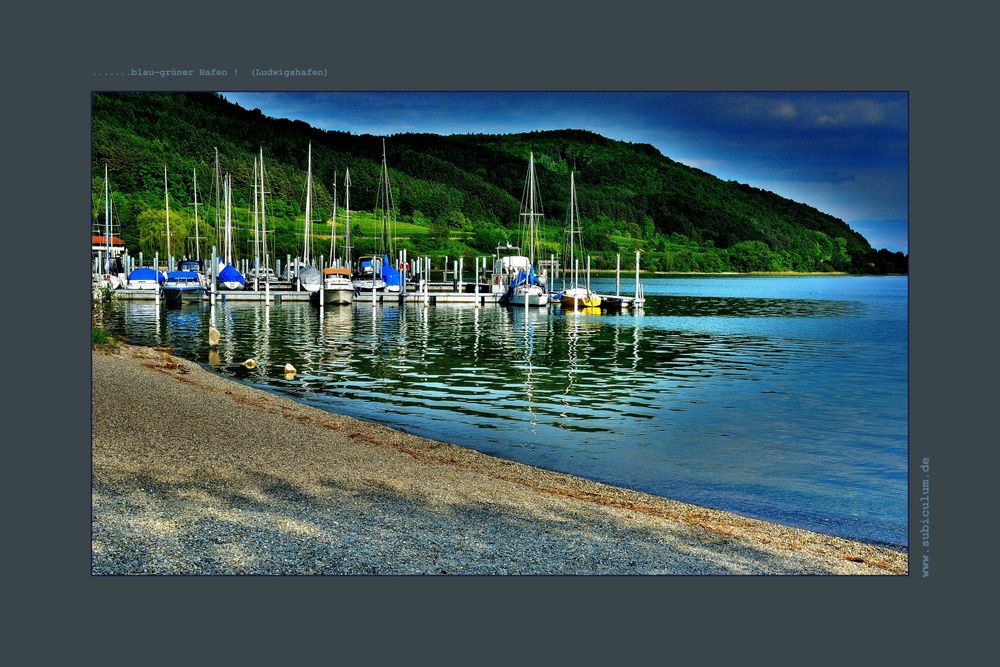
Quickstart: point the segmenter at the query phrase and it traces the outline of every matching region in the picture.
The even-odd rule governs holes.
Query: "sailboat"
[[[147,267],[140,267],[130,270],[125,287],[128,290],[159,290],[164,280],[163,274],[155,267],[151,268]]]
[[[245,278],[235,267],[233,263],[232,202],[232,191],[231,174],[226,174],[223,181],[224,201],[224,261],[221,261],[217,280],[220,289],[233,291],[245,289]]]
[[[323,288],[318,292],[314,292],[311,296],[311,300],[318,304],[322,293],[323,305],[345,305],[353,303],[354,287],[352,283],[352,272],[348,265],[342,265],[336,259],[336,237],[337,233],[336,218],[337,207],[336,190],[336,173],[334,183],[334,197],[332,217],[332,228],[329,260],[330,266],[323,269]],[[346,181],[349,188],[349,174]],[[349,193],[348,195],[348,208],[349,206]]]
[[[279,282],[274,270],[269,265],[265,204],[264,169],[263,152],[261,147],[259,159],[255,160],[254,181],[254,259],[255,265],[250,269],[249,277],[255,279],[258,290],[261,282],[274,283]]]
[[[102,271],[97,278],[97,285],[103,288],[118,289],[126,285],[126,278],[121,257],[114,257],[112,248],[115,240],[112,212],[112,203],[109,192],[108,166],[106,162],[105,167],[105,211],[104,230],[103,234],[97,233],[92,236],[95,246],[99,243],[104,243],[104,252],[102,258]]]
[[[298,271],[297,279],[302,290],[310,292],[318,292],[322,278],[320,270],[311,265],[311,217],[312,213],[311,206],[312,202],[311,187],[311,141],[308,150],[307,175],[306,201],[305,210],[303,264]]]
[[[401,276],[399,271],[394,265],[395,252],[394,239],[394,209],[388,172],[384,138],[382,166],[375,210],[380,212],[381,221],[378,254],[373,256],[359,258],[357,270],[355,274],[354,286],[360,291],[379,291],[400,292]]]
[[[528,257],[519,256],[503,258],[510,269],[518,271],[512,277],[506,296],[506,300],[510,305],[545,306],[549,301],[549,296],[544,286],[544,274],[540,277],[534,269],[537,234],[536,219],[542,216],[540,197],[538,193],[534,167],[533,153],[530,153],[527,179],[522,204],[521,216],[526,219],[526,237],[528,249]]]
[[[184,302],[201,301],[205,288],[198,273],[190,270],[168,270],[165,281],[162,286],[162,293],[167,304],[176,304]],[[170,259],[169,206],[169,192],[167,186],[167,170],[165,165],[164,170],[165,204],[167,239],[167,252],[168,262]]]
[[[564,257],[567,262],[563,270],[564,282],[560,300],[563,308],[595,308],[600,306],[602,298],[590,290],[589,283],[585,286],[581,284],[579,277],[579,260],[584,254],[576,194],[574,174],[571,170],[570,200],[568,210],[568,221]],[[565,277],[568,272],[571,279],[569,288],[565,287]]]

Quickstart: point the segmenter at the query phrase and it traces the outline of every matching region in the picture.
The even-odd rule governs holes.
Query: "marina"
[[[900,573],[907,560],[908,260],[905,252],[880,249],[835,214],[737,180],[723,180],[649,144],[605,136],[586,128],[486,134],[415,132],[358,134],[280,121],[215,95],[94,93],[91,278],[94,391],[94,569],[101,572],[350,573]],[[539,560],[553,531],[562,535],[559,554]],[[406,557],[406,540],[424,520],[418,552]],[[129,545],[136,520],[145,544]],[[168,534],[186,542],[179,549],[160,539]],[[476,534],[483,522],[508,525]],[[227,542],[246,528],[249,542]]]

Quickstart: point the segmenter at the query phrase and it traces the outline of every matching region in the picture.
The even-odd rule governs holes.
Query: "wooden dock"
[[[435,305],[439,304],[494,305],[499,304],[503,293],[486,292],[473,292],[471,284],[466,284],[467,291],[446,291],[439,288],[426,291],[408,291],[405,295],[398,292],[376,292],[373,300],[377,303],[403,303]],[[310,300],[310,292],[287,289],[268,290],[234,290],[218,291],[214,293],[216,303],[237,302],[264,302],[269,297],[273,305],[285,302],[306,302]],[[136,290],[118,289],[114,294],[116,299],[128,300],[155,301],[157,296],[155,289]],[[620,303],[612,309],[631,310],[642,308],[643,299],[636,300],[633,296],[622,296],[600,295],[604,304],[613,301]],[[370,292],[362,292],[354,297],[354,303],[371,303],[373,299]],[[211,302],[213,294],[207,290],[203,297],[203,302]],[[560,305],[559,301],[552,298],[549,306]]]

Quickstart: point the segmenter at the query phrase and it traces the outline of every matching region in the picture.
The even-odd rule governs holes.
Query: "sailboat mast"
[[[254,211],[254,258],[255,262],[254,268],[259,277],[259,267],[256,263],[259,263],[260,257],[259,215],[258,198],[258,183],[257,160],[255,155],[253,167],[253,189]]]
[[[310,259],[310,231],[311,209],[311,142],[309,142],[307,168],[307,185],[305,213],[303,263],[308,267]]]
[[[225,227],[225,236],[224,240],[225,254],[225,263],[231,265],[232,261],[231,252],[231,236],[230,183],[230,174],[225,174],[223,183],[225,210],[225,217],[224,221]]]
[[[574,216],[576,203],[575,192],[575,184],[574,173],[571,171],[570,225],[570,269],[573,271],[575,256]],[[578,287],[578,276],[575,272],[573,275],[573,288]]]
[[[111,252],[110,229],[110,215],[109,204],[110,200],[109,195],[108,168],[107,163],[105,165],[105,241],[106,245],[105,268],[105,274],[110,274],[110,256]]]
[[[383,149],[383,172],[382,179],[384,184],[382,220],[382,249],[390,258],[394,257],[395,249],[394,250],[390,216],[392,208],[391,191],[388,174],[385,144],[384,137],[382,141]]]
[[[534,215],[535,217],[534,206],[535,176],[533,162],[533,151],[529,155],[529,261],[532,267],[534,263]]]
[[[267,248],[266,211],[265,203],[264,168],[262,148],[260,148],[259,164],[260,168],[260,213],[262,232],[262,245],[263,259],[265,266],[268,266],[267,256],[268,254]]]
[[[216,197],[215,218],[216,246],[222,246],[221,241],[220,212],[221,208],[220,199],[220,194],[221,190],[220,185],[220,172],[217,146],[215,149],[215,193]]]
[[[165,198],[166,224],[167,257],[168,261],[171,256],[170,231],[169,218],[169,195],[167,183],[167,166],[164,164],[164,176]],[[168,264],[168,271],[170,268]]]
[[[336,224],[337,202],[337,174],[335,170],[333,189],[332,227],[329,263],[328,261],[329,266],[333,266],[334,262],[336,245]]]
[[[346,169],[345,176],[345,260],[346,266],[350,267],[351,261],[350,222],[349,188],[350,184],[349,169]]]
[[[198,207],[197,184],[196,167],[193,171],[194,205],[194,209],[196,233],[195,241],[196,239],[196,260],[200,262],[200,239],[199,230]]]

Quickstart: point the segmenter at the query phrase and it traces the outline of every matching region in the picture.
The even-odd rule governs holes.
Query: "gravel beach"
[[[93,354],[93,476],[92,573],[97,574],[843,574],[907,574],[907,553],[747,518],[551,472],[316,409],[220,377],[165,350],[119,345],[95,347]]]

